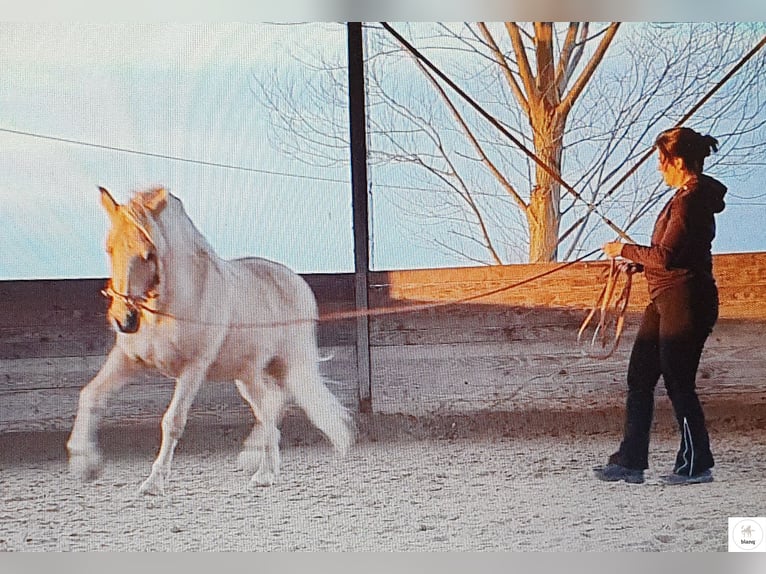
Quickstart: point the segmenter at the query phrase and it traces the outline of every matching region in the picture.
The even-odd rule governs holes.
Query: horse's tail
[[[350,411],[344,407],[334,394],[330,391],[320,373],[317,361],[307,358],[291,366],[286,382],[288,388],[293,398],[300,408],[305,412],[309,419],[330,441],[338,453],[344,455],[353,444],[355,437],[355,428]]]

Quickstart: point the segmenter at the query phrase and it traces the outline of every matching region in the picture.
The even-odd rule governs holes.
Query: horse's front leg
[[[161,426],[162,432],[162,440],[158,456],[152,466],[151,473],[138,490],[141,494],[154,495],[163,495],[165,482],[169,477],[173,455],[177,444],[184,431],[190,408],[204,379],[206,368],[196,367],[185,370],[177,380],[173,397],[168,408],[163,417]]]
[[[78,409],[70,436],[67,442],[70,470],[84,480],[91,480],[96,478],[102,470],[102,461],[97,442],[98,425],[105,410],[108,398],[134,375],[137,368],[136,363],[127,357],[118,347],[114,347],[107,357],[105,363],[96,375],[80,392]]]

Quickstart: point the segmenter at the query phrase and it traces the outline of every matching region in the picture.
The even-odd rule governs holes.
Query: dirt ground
[[[102,437],[107,464],[102,478],[84,485],[68,474],[63,450],[66,434],[4,435],[0,441],[0,551],[396,551],[727,551],[728,516],[766,516],[766,444],[763,427],[713,426],[710,434],[717,459],[713,484],[665,487],[656,480],[672,463],[678,439],[669,424],[655,430],[646,484],[603,483],[592,478],[591,467],[604,461],[620,439],[618,432],[579,432],[561,427],[558,432],[519,432],[517,428],[466,418],[430,426],[408,419],[398,421],[398,432],[386,433],[360,428],[360,440],[345,459],[337,459],[326,442],[297,425],[285,432],[280,482],[269,488],[249,488],[247,475],[236,469],[236,455],[246,428],[232,427],[189,429],[177,452],[165,497],[143,497],[135,493],[148,472],[158,443],[157,431],[116,429]],[[476,427],[461,429],[469,419]]]

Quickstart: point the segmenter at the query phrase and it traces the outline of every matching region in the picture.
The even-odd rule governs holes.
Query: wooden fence
[[[636,276],[623,343],[613,357],[602,361],[585,357],[576,343],[576,332],[605,279],[605,262],[572,264],[522,286],[513,285],[559,267],[555,264],[376,272],[369,274],[369,304],[372,309],[403,307],[401,312],[372,315],[369,324],[369,351],[373,411],[380,413],[432,414],[535,409],[584,409],[616,406],[624,401],[624,375],[638,314],[647,301],[644,277]],[[0,281],[0,431],[64,430],[71,427],[80,388],[96,374],[115,338],[105,322],[106,301],[99,294],[105,280]],[[699,374],[699,387],[703,401],[734,400],[766,406],[766,252],[715,256],[715,271],[721,295],[721,317],[706,347]],[[321,365],[335,393],[352,409],[358,405],[355,320],[321,320],[318,333],[323,354],[332,357]],[[157,423],[170,398],[173,383],[155,375],[124,388],[112,398],[104,425],[146,422]],[[205,385],[192,410],[192,420],[230,423],[250,419],[248,410],[232,385]],[[354,309],[354,275],[306,275],[317,296],[322,316]],[[414,311],[406,308],[422,304],[430,307]],[[476,297],[495,290],[492,296]]]

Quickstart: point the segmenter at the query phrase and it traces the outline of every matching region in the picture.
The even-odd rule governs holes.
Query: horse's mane
[[[184,246],[196,253],[203,251],[215,258],[215,251],[195,225],[186,212],[180,199],[168,192],[166,205],[156,218],[145,206],[146,201],[163,188],[153,188],[148,190],[135,192],[128,203],[128,208],[131,214],[140,222],[148,227],[148,232],[153,236],[158,231],[163,235],[167,243],[172,243],[175,248]],[[155,227],[159,228],[156,232]]]

